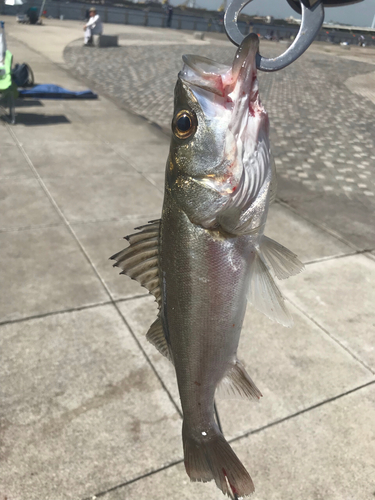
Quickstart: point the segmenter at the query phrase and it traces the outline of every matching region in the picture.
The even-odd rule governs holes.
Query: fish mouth
[[[241,91],[250,95],[256,79],[256,57],[259,47],[259,40],[257,34],[249,34],[242,42],[236,53],[232,66],[222,64],[202,56],[189,54],[181,56],[185,65],[179,75],[180,79],[189,85],[201,88],[221,97],[229,98],[228,101],[233,102],[231,95],[237,86],[239,86],[238,93]]]
[[[259,136],[268,136],[268,116],[260,100],[256,63],[259,46],[259,40],[257,34],[249,34],[243,41],[236,53],[231,66],[218,63],[202,56],[188,55],[183,56],[184,66],[179,76],[199,104],[204,115],[207,120],[215,119],[214,126],[219,127],[224,131],[222,138],[224,145],[222,158],[209,173],[195,178],[194,182],[199,184],[224,196],[235,196],[241,190],[245,177],[252,178],[257,152]]]
[[[246,37],[238,48],[231,67],[198,55],[183,55],[184,66],[179,75],[180,79],[189,87],[199,104],[203,103],[204,112],[208,111],[210,115],[223,116],[227,110],[230,115],[226,115],[228,129],[235,137],[243,140],[249,129],[250,122],[254,119],[251,127],[250,134],[255,143],[258,134],[254,127],[258,129],[262,121],[267,116],[259,98],[259,89],[257,75],[256,61],[259,48],[259,40],[257,34],[251,34]]]

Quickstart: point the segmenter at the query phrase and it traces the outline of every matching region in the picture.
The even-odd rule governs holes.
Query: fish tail
[[[247,496],[254,492],[254,486],[251,477],[222,434],[216,424],[212,425],[209,431],[203,433],[191,432],[184,423],[182,432],[184,448],[184,459],[186,471],[191,481],[208,482],[214,480],[217,486],[224,494],[231,495],[231,492],[241,497]]]

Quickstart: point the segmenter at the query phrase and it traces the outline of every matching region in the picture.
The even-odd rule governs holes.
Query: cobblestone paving
[[[369,206],[375,205],[375,103],[365,97],[351,92],[345,84],[346,79],[373,72],[373,65],[313,52],[309,52],[285,70],[270,74],[260,73],[260,93],[270,116],[272,146],[279,175],[302,184],[310,190],[324,192],[332,191],[356,199]],[[93,82],[96,87],[120,100],[127,108],[168,130],[173,110],[173,92],[177,74],[182,65],[181,56],[186,53],[196,53],[228,64],[232,61],[235,49],[231,44],[200,44],[184,43],[183,36],[151,32],[142,38],[142,46],[130,45],[103,50],[86,48],[73,44],[67,47],[64,54],[68,64],[78,74]],[[273,56],[285,49],[285,45],[275,45],[262,50],[266,56]],[[149,46],[144,46],[145,40],[149,42]],[[165,46],[166,39],[171,43]]]

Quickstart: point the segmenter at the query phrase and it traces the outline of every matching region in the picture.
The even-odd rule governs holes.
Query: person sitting
[[[93,35],[101,35],[103,31],[102,23],[100,17],[97,13],[95,8],[93,6],[89,11],[89,19],[86,25],[83,27],[84,31],[84,46],[93,46]]]

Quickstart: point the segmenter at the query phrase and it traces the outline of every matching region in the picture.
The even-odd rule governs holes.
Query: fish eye
[[[185,139],[189,137],[195,133],[197,126],[197,121],[195,113],[187,110],[182,110],[177,113],[174,118],[172,122],[172,129],[175,136],[180,139]]]

